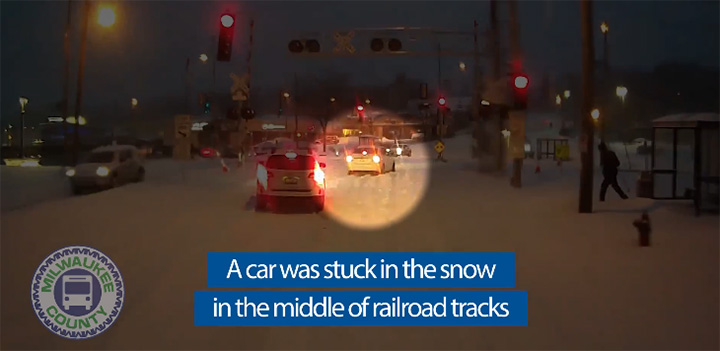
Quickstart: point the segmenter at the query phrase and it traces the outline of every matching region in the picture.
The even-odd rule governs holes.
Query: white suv
[[[321,212],[324,208],[326,189],[324,163],[320,163],[314,153],[309,150],[297,150],[288,149],[281,151],[277,151],[257,163],[256,210],[263,210],[269,206],[273,207],[276,201],[282,198],[309,198],[313,200],[314,211]]]

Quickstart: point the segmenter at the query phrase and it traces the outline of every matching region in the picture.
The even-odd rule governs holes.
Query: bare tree
[[[321,76],[307,77],[303,79],[303,93],[304,97],[301,109],[303,113],[317,120],[322,130],[323,152],[326,152],[327,130],[327,126],[332,119],[339,106],[344,104],[349,91],[350,83],[350,77],[348,74],[331,71],[327,71]]]

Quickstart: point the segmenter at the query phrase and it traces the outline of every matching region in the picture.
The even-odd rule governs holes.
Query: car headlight
[[[347,157],[346,155],[346,160],[348,163],[352,162],[353,158],[352,156],[348,155]]]
[[[110,173],[108,168],[103,166],[99,167],[98,168],[96,171],[96,174],[99,176],[105,177],[103,176],[108,176],[109,174]]]
[[[373,162],[375,163],[379,163],[380,161],[380,157],[378,155],[374,155],[372,158]]]
[[[76,170],[71,168],[72,169],[68,169],[65,174],[67,175],[65,176],[71,177],[75,176],[76,172]]]
[[[402,148],[398,148],[400,147],[396,148],[396,151],[397,155],[401,155],[402,153]]]

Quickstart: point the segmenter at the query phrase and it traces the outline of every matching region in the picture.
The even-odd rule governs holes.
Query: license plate
[[[298,182],[298,178],[296,177],[285,177],[284,179],[284,183],[287,184],[297,184]]]

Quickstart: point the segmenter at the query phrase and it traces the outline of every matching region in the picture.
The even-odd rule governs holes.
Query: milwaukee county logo
[[[82,246],[69,246],[53,252],[40,265],[34,275],[31,290],[31,296],[33,308],[40,321],[52,332],[65,338],[78,340],[91,338],[105,331],[115,322],[123,306],[124,288],[122,277],[115,263],[103,253],[93,248]]]

